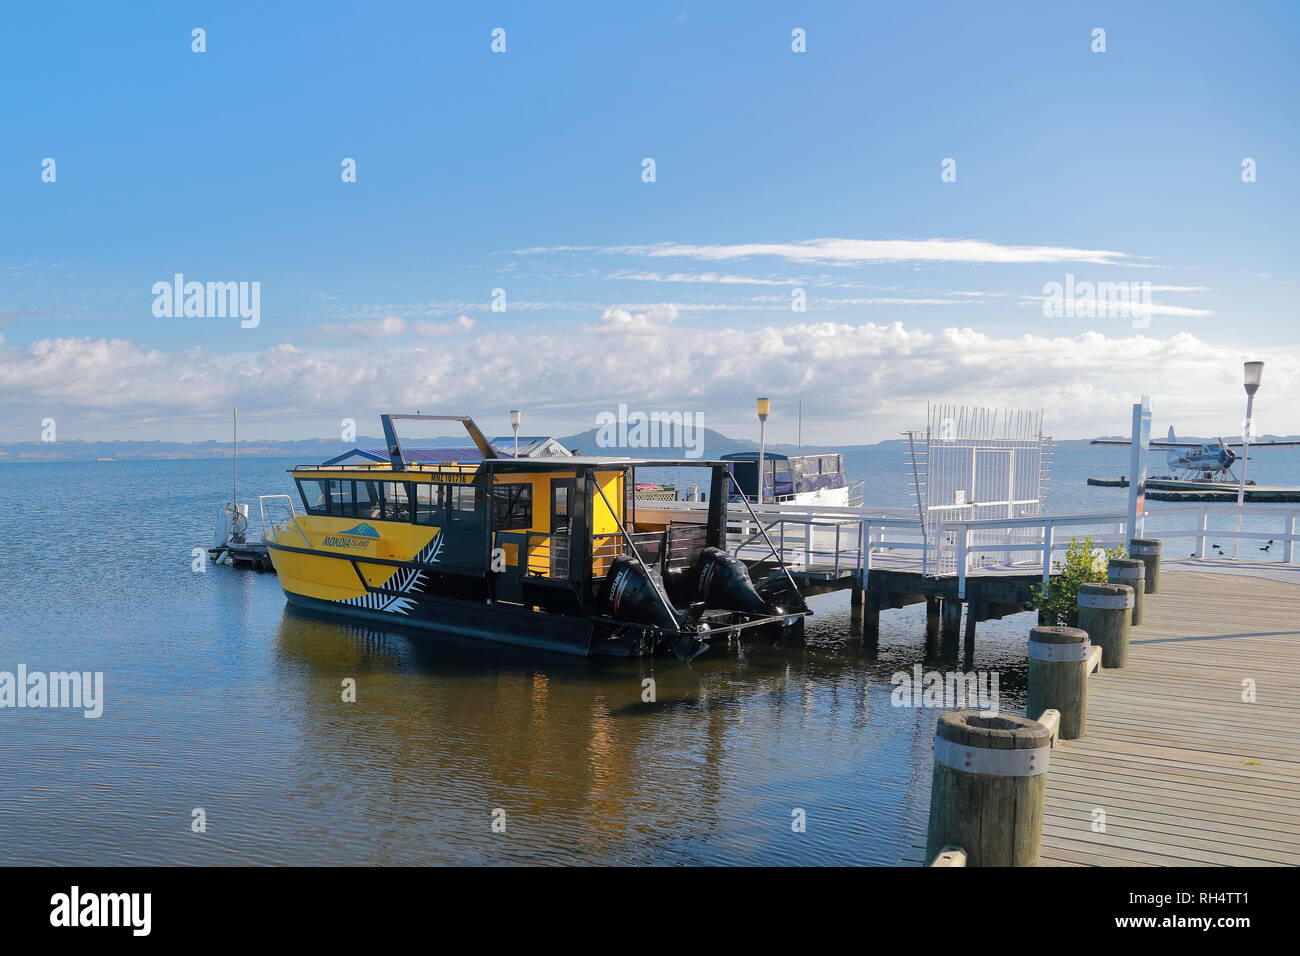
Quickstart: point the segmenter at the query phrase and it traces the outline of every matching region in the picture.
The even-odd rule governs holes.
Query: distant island
[[[211,440],[195,442],[149,441],[91,441],[71,440],[52,443],[34,442],[0,443],[0,463],[79,461],[104,463],[137,460],[160,460],[229,459],[232,443]],[[297,440],[240,440],[237,451],[241,457],[290,458],[306,464],[324,461],[355,447],[377,449],[386,447],[383,437],[360,436],[352,443],[320,438]],[[681,447],[652,445],[644,448],[604,449],[597,444],[597,428],[558,438],[561,444],[582,454],[607,454],[631,457],[658,458],[684,457]],[[788,455],[840,452],[857,448],[884,448],[906,444],[901,438],[872,443],[799,445],[784,443],[767,443],[767,451]],[[728,454],[759,450],[757,441],[733,438],[711,429],[704,429],[703,457],[715,459]],[[410,440],[407,447],[465,447],[471,444],[466,435]],[[1086,447],[1090,441],[1086,439],[1055,441],[1056,448]],[[1267,435],[1257,440],[1299,440],[1299,435]],[[1178,436],[1180,440],[1201,442],[1202,438]]]
[[[232,444],[228,441],[173,442],[169,441],[91,441],[70,440],[51,443],[34,442],[0,443],[0,462],[168,460],[229,459]],[[324,461],[353,448],[384,449],[386,440],[377,436],[359,436],[352,442],[318,438],[299,440],[239,440],[238,452],[241,457],[291,458],[307,463]],[[665,458],[683,456],[683,448],[657,445],[619,449],[602,449],[597,442],[597,428],[580,433],[557,438],[561,444],[582,454],[608,454],[632,457]],[[704,428],[703,457],[717,458],[730,453],[758,450],[758,443],[750,440],[734,439],[714,430]],[[472,445],[468,436],[463,435],[403,440],[406,447],[460,448]],[[801,450],[795,445],[769,443],[767,448],[776,453],[795,454]],[[801,451],[808,454],[832,450],[829,446],[807,446]]]

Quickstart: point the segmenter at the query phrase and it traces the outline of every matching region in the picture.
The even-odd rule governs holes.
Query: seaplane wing
[[[1153,448],[1168,448],[1172,447],[1183,448],[1200,448],[1203,442],[1192,442],[1172,441],[1156,439],[1149,442],[1149,446]],[[1125,439],[1094,439],[1089,442],[1094,445],[1117,445],[1126,446],[1131,445],[1131,440]],[[1292,442],[1289,444],[1300,444],[1300,442]],[[1252,443],[1252,446],[1260,443]]]
[[[1300,440],[1268,440],[1264,441],[1251,441],[1248,445],[1252,448],[1257,448],[1263,446],[1300,446]],[[1245,447],[1245,442],[1229,442],[1225,443],[1228,447]]]

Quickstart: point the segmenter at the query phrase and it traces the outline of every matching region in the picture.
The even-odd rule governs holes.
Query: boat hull
[[[849,507],[849,490],[846,486],[839,488],[826,488],[808,492],[802,492],[780,498],[780,503],[803,506]]]
[[[332,616],[381,624],[474,638],[492,642],[581,656],[592,656],[594,629],[590,621],[509,608],[436,598],[424,598],[408,613],[402,615],[310,597],[285,590],[286,599],[297,607]]]
[[[326,614],[470,637],[501,643],[585,656],[591,654],[596,628],[590,618],[538,611],[527,606],[486,600],[485,583],[481,577],[446,576],[435,586],[433,569],[439,567],[442,535],[435,532],[413,557],[406,556],[414,545],[404,543],[399,550],[381,551],[388,538],[358,541],[385,556],[311,549],[263,539],[287,599],[296,606]],[[303,538],[315,545],[323,532],[309,528]],[[348,536],[324,535],[327,542]]]

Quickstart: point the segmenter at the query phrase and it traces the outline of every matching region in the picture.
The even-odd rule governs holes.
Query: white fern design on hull
[[[407,615],[415,603],[412,599],[387,593],[367,593],[358,597],[340,600],[339,603],[375,611]],[[427,579],[423,571],[416,568],[400,568],[384,585],[385,591],[397,591],[405,594],[417,591]],[[412,560],[418,563],[438,563],[443,547],[443,537],[441,529],[430,542]]]

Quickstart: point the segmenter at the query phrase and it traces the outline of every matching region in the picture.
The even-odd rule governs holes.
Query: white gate
[[[1043,494],[1050,469],[1050,439],[1042,435],[1042,413],[974,408],[951,405],[929,405],[926,429],[907,432],[918,511],[926,542],[924,573],[931,576],[956,574],[957,543],[953,534],[942,529],[946,522],[1026,517],[1041,514]],[[1007,551],[1007,562],[1036,559],[1040,530],[1032,528],[1012,528],[975,532],[968,545],[1025,543],[1027,551]]]

